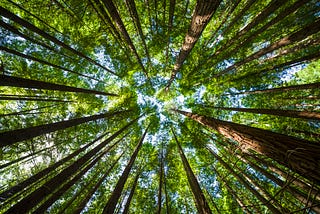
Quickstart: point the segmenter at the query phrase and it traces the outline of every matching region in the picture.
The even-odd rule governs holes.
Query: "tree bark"
[[[31,112],[32,111],[34,111],[44,109],[58,106],[58,104],[53,105],[45,106],[42,107],[31,109],[21,111],[17,112],[10,113],[4,114],[0,114],[0,117],[13,116],[23,115],[25,113],[27,114]]]
[[[163,169],[164,171],[163,162],[163,148],[161,148],[160,158],[160,162],[159,177],[159,181],[158,198],[158,204],[157,213],[160,214],[161,214],[162,204],[162,193],[163,177]]]
[[[113,117],[114,116],[130,111],[131,110],[124,110],[126,111],[122,111],[110,113],[106,113],[85,117],[72,119],[49,124],[46,124],[32,127],[14,130],[0,133],[0,147],[2,147],[14,144],[14,143],[30,139],[44,134],[53,132],[59,130],[65,129],[71,127],[84,123],[100,119]]]
[[[126,0],[126,4],[130,13],[131,16],[134,21],[136,28],[138,32],[144,48],[149,64],[151,63],[150,56],[148,49],[142,29],[139,17],[134,0]]]
[[[193,13],[191,24],[186,35],[185,39],[179,54],[176,60],[172,73],[171,77],[167,84],[166,89],[168,91],[178,72],[182,66],[187,57],[190,53],[201,35],[206,26],[209,22],[212,17],[212,16],[218,7],[221,1],[221,0],[201,0],[197,1],[196,7]]]
[[[235,108],[223,107],[219,107],[209,106],[205,105],[204,107],[213,108],[213,109],[222,110],[234,111],[261,114],[275,115],[279,116],[296,118],[309,119],[316,120],[320,120],[320,113],[318,112],[304,111],[306,110],[300,111],[293,110],[273,109],[266,109],[246,108]]]
[[[262,49],[252,54],[246,58],[230,66],[216,74],[212,77],[218,77],[227,73],[232,70],[237,68],[243,65],[264,55],[280,48],[294,43],[298,41],[300,41],[315,33],[319,32],[320,28],[320,19],[319,19],[315,21],[292,34],[285,37]]]
[[[85,196],[75,208],[75,210],[72,210],[72,214],[80,214],[83,209],[84,209],[86,205],[89,201],[92,196],[97,190],[98,189],[109,174],[119,161],[122,156],[123,156],[124,152],[123,152],[109,168],[106,172],[98,181],[92,188],[88,188],[88,191]],[[119,141],[120,141],[129,134],[125,134]]]
[[[123,23],[119,13],[118,13],[117,9],[112,0],[103,0],[103,2],[109,13],[111,17],[116,24],[116,26],[121,33],[130,49],[134,55],[142,69],[146,77],[149,78],[148,75],[148,73],[143,65],[141,60],[133,43],[125,27],[124,23]]]
[[[56,170],[62,165],[69,161],[76,156],[87,149],[88,147],[92,145],[96,142],[101,139],[109,133],[105,133],[100,136],[94,140],[83,147],[80,148],[66,157],[62,159],[50,166],[37,173],[30,177],[26,180],[16,185],[5,191],[0,194],[0,199],[1,201],[5,201],[19,192],[25,189],[32,184],[46,176],[52,172]]]
[[[118,76],[118,75],[109,69],[95,61],[87,56],[71,47],[45,32],[27,21],[17,16],[6,9],[0,6],[0,15],[1,15],[17,23],[35,33],[49,40],[57,45],[66,49],[80,57],[85,59],[91,63],[105,70],[114,75]]]
[[[0,86],[9,86],[26,88],[43,89],[50,90],[54,90],[66,92],[77,92],[90,94],[99,95],[114,96],[118,96],[118,95],[110,93],[102,92],[89,89],[78,88],[64,85],[61,85],[53,83],[43,82],[45,81],[34,80],[16,77],[4,75],[0,74]]]
[[[307,178],[316,182],[320,182],[320,159],[319,155],[320,151],[320,145],[312,142],[281,134],[270,131],[230,122],[224,121],[209,117],[178,110],[174,110],[174,111],[184,115],[218,132],[227,138],[232,139],[238,142],[241,149],[245,152],[248,150],[252,150],[271,158],[281,164],[289,168]]]
[[[40,187],[30,194],[17,203],[4,213],[6,214],[13,213],[26,213],[29,211],[50,194],[62,183],[77,172],[79,168],[83,167],[85,163],[91,159],[99,152],[106,147],[108,143],[109,143],[117,137],[131,125],[136,122],[140,118],[136,118],[130,122],[122,128],[114,133],[114,134],[99,144],[83,156],[67,167],[48,181]]]
[[[140,139],[128,163],[122,174],[117,183],[107,203],[104,208],[103,213],[104,214],[113,214],[119,199],[121,195],[123,189],[136,158],[141,147],[144,139],[150,126],[150,124],[146,129],[144,133]]]
[[[245,94],[243,95],[252,94],[270,93],[279,92],[283,92],[299,90],[312,89],[316,89],[320,88],[320,82],[314,82],[316,83],[312,83],[299,85],[286,86],[277,88],[265,89],[250,91],[238,92],[240,93],[225,94],[222,96],[229,95],[236,95]]]
[[[281,212],[276,208],[256,190],[248,183],[245,180],[242,176],[234,171],[226,162],[222,160],[222,158],[217,155],[213,150],[208,147],[207,148],[212,155],[225,167],[225,169],[229,171],[236,179],[258,199],[273,213],[277,214],[281,214]]]
[[[203,214],[210,214],[212,213],[210,208],[202,191],[196,177],[191,168],[184,153],[180,144],[172,128],[172,132],[176,142],[178,146],[179,153],[184,167],[184,169],[187,175],[188,181],[192,191],[194,198],[196,207],[198,211],[198,213]]]
[[[102,82],[101,81],[95,78],[88,76],[84,74],[79,73],[70,69],[54,64],[41,59],[39,59],[35,57],[21,53],[17,51],[13,50],[3,46],[0,46],[0,50],[4,51],[11,54],[24,58],[30,60],[41,63],[42,64],[46,65],[59,69],[75,74],[79,76],[80,76],[93,80],[100,82]]]

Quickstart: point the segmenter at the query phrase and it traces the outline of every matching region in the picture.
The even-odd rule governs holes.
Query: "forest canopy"
[[[0,203],[0,213],[223,213],[320,213],[320,2],[315,0],[75,0],[1,0],[0,5]]]

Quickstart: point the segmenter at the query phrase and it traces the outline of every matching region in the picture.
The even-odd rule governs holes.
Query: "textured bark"
[[[106,214],[113,214],[117,204],[120,197],[125,184],[129,176],[129,174],[132,168],[137,156],[140,149],[142,145],[144,139],[150,126],[150,124],[146,129],[144,133],[140,139],[128,163],[122,174],[117,183],[107,203],[104,208],[103,213]]]
[[[207,148],[212,155],[225,167],[225,169],[229,171],[243,186],[247,189],[269,209],[272,213],[281,214],[281,212],[276,208],[265,198],[256,190],[239,174],[234,171],[228,164],[211,149],[209,148]]]
[[[106,147],[108,143],[109,143],[117,137],[131,125],[136,122],[139,118],[131,121],[125,126],[116,132],[111,136],[99,144],[83,156],[67,167],[48,181],[40,187],[30,194],[17,203],[4,213],[6,214],[13,213],[26,213],[29,211],[39,203],[46,197],[52,193],[62,183],[68,179],[68,178],[76,173],[80,167],[83,167],[85,163],[91,159],[99,152]]]
[[[280,48],[294,43],[302,40],[313,34],[319,32],[320,28],[320,19],[319,19],[315,21],[292,34],[287,36],[260,50],[256,52],[244,59],[230,66],[216,74],[212,77],[218,77],[227,73],[234,69],[235,69],[253,60],[257,59],[262,56],[266,54],[276,50]]]
[[[274,175],[269,172],[265,169],[259,166],[251,161],[245,156],[244,157],[236,156],[244,162],[250,165],[251,167],[260,172],[269,179],[275,183],[279,186],[286,189],[289,192],[302,203],[307,205],[308,206],[312,205],[312,201],[308,200],[308,196],[304,193],[292,186],[287,185],[286,182],[283,181]],[[318,207],[312,207],[311,209],[315,211],[316,213],[320,213],[320,206]],[[311,193],[311,197],[315,197],[317,193],[315,190],[313,190],[309,193]],[[310,187],[309,187],[305,189],[307,193],[308,192],[310,191]],[[319,200],[320,196],[317,196],[317,200]],[[289,180],[293,179],[289,177],[288,180]],[[293,182],[294,184],[295,180],[297,179],[294,179]],[[316,203],[319,203],[319,201],[316,201]]]
[[[294,171],[311,180],[318,182],[320,182],[320,159],[319,155],[320,151],[320,145],[312,142],[281,134],[270,131],[239,124],[220,120],[205,116],[177,110],[173,110],[188,117],[218,132],[227,138],[232,139],[238,142],[241,149],[245,152],[248,150],[252,150],[271,158],[281,164],[288,167]]]
[[[67,68],[54,64],[41,59],[39,59],[35,57],[21,53],[17,51],[10,49],[6,47],[0,46],[0,52],[1,50],[11,54],[13,54],[20,57],[30,60],[38,62],[42,64],[46,65],[59,69],[75,74],[79,76],[81,76],[90,79],[100,82],[102,82],[101,81],[95,78],[93,78],[89,76],[76,72]]]
[[[143,71],[146,77],[149,78],[148,75],[148,73],[145,68],[143,64],[132,41],[118,12],[117,9],[112,0],[103,0],[103,2],[109,13],[114,22],[115,22],[116,26],[122,35],[127,44],[137,60]]]
[[[240,93],[224,94],[225,95],[232,95],[249,94],[255,94],[266,93],[283,92],[299,90],[312,89],[316,89],[320,88],[320,82],[315,82],[317,83],[311,83],[307,84],[297,85],[281,87],[277,88],[265,89],[250,91],[238,92]]]
[[[110,113],[106,113],[85,117],[72,119],[49,124],[46,124],[32,127],[14,130],[12,131],[8,131],[0,133],[0,147],[6,146],[9,145],[25,140],[31,139],[38,136],[48,133],[55,132],[53,131],[61,130],[78,125],[84,123],[96,120],[105,118],[109,118],[129,111],[130,110],[124,110],[126,111],[122,111]]]
[[[126,202],[124,210],[122,214],[127,214],[129,211],[130,206],[135,190],[137,186],[138,180],[141,172],[137,172],[136,176],[133,183],[132,187],[130,191],[129,196]]]
[[[0,86],[9,86],[27,88],[41,89],[52,90],[67,92],[76,92],[92,94],[97,95],[118,96],[118,95],[110,93],[102,92],[89,89],[78,88],[64,85],[55,84],[37,80],[34,80],[16,77],[4,75],[0,74]]]
[[[210,214],[212,213],[211,210],[201,189],[198,181],[190,166],[186,157],[178,140],[172,128],[172,132],[176,142],[178,146],[179,153],[183,164],[184,169],[187,175],[188,181],[192,191],[194,198],[196,207],[198,211],[198,213],[203,214]]]
[[[85,59],[91,63],[105,70],[114,75],[118,75],[112,71],[105,67],[100,64],[87,56],[71,47],[52,36],[25,20],[17,16],[6,9],[0,6],[0,15],[12,20],[13,21],[17,23],[35,33],[56,44],[57,45],[66,49],[80,57]]]
[[[221,1],[222,0],[199,0],[193,13],[191,24],[186,35],[185,39],[179,54],[177,57],[172,73],[171,77],[166,87],[166,90],[169,90],[170,87],[182,65],[192,50],[194,46],[200,37],[203,31],[209,22],[212,17],[212,16],[218,7]]]
[[[316,120],[320,120],[320,113],[318,112],[304,111],[306,110],[300,111],[293,110],[273,109],[265,109],[245,108],[237,108],[221,107],[207,106],[207,105],[203,107],[206,107],[211,108],[219,110],[226,110],[231,111],[246,112],[260,114],[276,115],[279,116],[296,118],[309,119]]]

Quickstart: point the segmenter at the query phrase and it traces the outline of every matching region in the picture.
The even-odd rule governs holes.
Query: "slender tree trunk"
[[[320,182],[320,159],[319,155],[320,151],[320,145],[312,142],[281,134],[270,131],[230,122],[224,121],[209,117],[195,114],[178,110],[173,110],[188,117],[218,132],[227,138],[232,139],[238,142],[243,151],[249,150],[253,150],[257,152],[273,159],[279,163],[297,172],[308,179]]]
[[[90,162],[87,166],[82,169],[80,167],[76,170],[80,170],[80,172],[74,176],[71,180],[69,180],[61,186],[57,186],[53,191],[55,191],[50,197],[35,210],[34,213],[45,213],[46,210],[56,201],[66,192],[67,192],[70,187],[71,187],[79,180],[83,177],[85,173],[89,171],[109,150],[109,149],[99,155]]]
[[[230,66],[216,74],[212,77],[218,77],[227,73],[232,70],[236,69],[244,64],[256,59],[264,55],[280,48],[294,43],[298,41],[300,41],[315,33],[319,32],[320,28],[320,19],[319,19],[309,24],[296,32],[283,38],[264,48],[256,52],[244,59]]]
[[[191,24],[189,29],[184,40],[184,42],[175,63],[172,73],[171,77],[166,87],[167,92],[168,91],[178,72],[182,66],[182,65],[200,37],[207,24],[208,24],[212,16],[218,7],[221,1],[222,0],[198,0],[197,3],[195,10],[193,13]]]
[[[237,95],[244,94],[244,95],[251,94],[271,93],[278,92],[283,92],[300,90],[311,89],[316,89],[320,88],[320,82],[314,82],[316,83],[311,83],[307,84],[297,85],[281,87],[277,88],[265,89],[250,91],[238,92],[240,93],[224,94],[223,96],[233,95]]]
[[[130,206],[135,190],[137,186],[138,180],[141,172],[137,172],[136,176],[133,183],[132,187],[130,191],[129,196],[126,202],[124,210],[122,214],[127,214],[129,211]]]
[[[113,96],[118,96],[118,95],[110,93],[102,92],[89,89],[78,88],[64,85],[62,85],[35,80],[28,79],[10,76],[0,74],[0,86],[10,86],[17,87],[30,88],[39,89],[54,90],[66,92],[76,92],[100,95]]]
[[[72,214],[80,214],[83,209],[84,209],[86,205],[92,197],[93,195],[101,185],[106,178],[119,161],[122,156],[123,156],[124,152],[123,152],[110,167],[106,172],[98,181],[92,188],[89,188],[88,192],[85,196],[75,208],[76,209],[72,211]]]
[[[316,120],[320,120],[320,113],[316,112],[306,111],[305,110],[301,111],[292,110],[274,109],[265,109],[245,108],[235,108],[223,107],[219,107],[209,106],[205,105],[204,107],[213,108],[213,109],[222,110],[234,111],[261,114],[275,115],[279,116],[296,118],[309,119]]]
[[[59,167],[72,159],[82,152],[86,150],[89,146],[93,145],[96,142],[101,139],[109,133],[104,133],[96,139],[89,143],[85,146],[81,148],[80,148],[68,156],[62,159],[50,166],[30,177],[26,180],[16,185],[5,191],[0,194],[0,199],[1,201],[5,201],[19,192],[25,189],[29,186],[37,181],[38,181],[52,172],[57,170],[58,168]]]
[[[221,176],[219,172],[213,167],[214,169],[215,174],[217,175],[224,184],[224,185],[227,189],[230,194],[231,194],[238,204],[240,208],[244,210],[245,212],[250,214],[252,213],[247,207],[244,203],[239,196],[240,195],[235,192],[235,191],[228,183],[225,179],[225,177]]]
[[[285,189],[289,192],[302,203],[307,204],[305,205],[309,206],[313,203],[312,202],[307,200],[308,196],[304,193],[300,191],[294,187],[287,185],[286,187],[286,183],[269,172],[265,169],[261,167],[249,160],[246,156],[242,157],[241,157],[238,155],[236,156],[244,162],[250,165],[251,167],[260,172],[269,179],[275,183],[282,188],[287,188]],[[320,213],[320,207],[314,207],[310,209],[313,209],[316,213]],[[316,192],[314,189],[311,193],[311,196],[314,197],[316,196]],[[309,187],[305,189],[307,192],[310,191],[310,187]],[[290,180],[293,178],[288,178],[286,179]],[[319,198],[320,198],[320,196],[316,197]],[[318,201],[315,203],[319,203]],[[293,183],[295,182],[294,180]]]
[[[55,99],[46,99],[38,98],[22,97],[12,97],[4,96],[0,96],[0,100],[8,100],[25,101],[30,101],[47,102],[52,102],[65,103],[74,102],[72,101],[61,100]],[[1,146],[1,142],[0,144]]]
[[[280,214],[282,213],[275,207],[256,190],[248,183],[245,180],[242,176],[234,171],[226,162],[222,160],[222,158],[217,155],[213,150],[208,147],[207,148],[212,155],[225,167],[225,169],[229,171],[236,179],[258,199],[273,213]]]
[[[21,111],[17,112],[10,113],[6,114],[0,114],[0,117],[13,116],[24,115],[22,114],[26,113],[28,114],[29,112],[39,110],[53,107],[57,107],[58,105],[56,104],[54,105],[44,106],[42,107],[31,109]]]
[[[106,147],[108,143],[109,143],[117,137],[131,125],[136,122],[139,118],[131,121],[125,126],[116,132],[111,136],[105,140],[88,152],[83,156],[67,167],[48,181],[40,187],[30,194],[24,198],[5,212],[6,214],[13,213],[25,213],[29,211],[34,207],[46,197],[52,193],[62,183],[68,179],[68,178],[76,173],[80,167],[83,167],[85,163],[91,159],[99,152]]]
[[[161,214],[162,204],[162,193],[163,177],[163,169],[164,171],[163,162],[163,148],[161,148],[160,158],[160,162],[159,177],[159,181],[158,198],[158,204],[157,213],[160,214]]]
[[[142,29],[139,17],[134,0],[126,0],[126,4],[129,10],[131,16],[134,21],[136,28],[138,32],[147,57],[149,64],[151,63],[150,57],[148,49]]]
[[[1,15],[17,23],[35,33],[49,40],[57,45],[66,49],[80,57],[85,59],[95,65],[117,76],[117,74],[105,67],[100,64],[87,56],[71,47],[45,32],[32,24],[21,18],[12,13],[6,9],[0,6],[0,15]]]
[[[144,139],[150,126],[150,124],[146,129],[144,133],[140,139],[128,163],[122,174],[117,183],[107,203],[104,208],[103,213],[104,214],[113,214],[119,199],[121,195],[123,189],[128,177],[136,158],[141,147]]]
[[[203,214],[210,214],[212,213],[210,208],[202,191],[196,177],[191,168],[184,153],[180,144],[172,128],[172,132],[176,142],[178,146],[179,153],[184,167],[184,169],[187,175],[188,181],[192,191],[194,198],[196,207],[198,211],[198,213]]]
[[[143,64],[132,41],[118,12],[117,9],[112,0],[103,0],[103,2],[109,13],[114,22],[115,22],[118,29],[121,33],[130,49],[136,58],[144,73],[147,78],[149,78],[148,75],[148,73],[145,68]]]
[[[122,111],[110,113],[106,113],[85,117],[72,119],[49,124],[46,124],[32,127],[8,131],[0,133],[0,147],[4,147],[5,146],[14,144],[14,143],[30,139],[44,134],[53,132],[59,130],[65,129],[71,127],[84,123],[100,119],[113,117],[119,114],[121,114],[130,111],[128,110],[124,110],[126,111]]]
[[[30,60],[38,62],[42,64],[46,65],[62,70],[75,74],[79,76],[81,76],[90,79],[100,82],[102,82],[101,81],[95,78],[93,78],[84,74],[82,74],[64,67],[51,63],[41,59],[39,59],[35,57],[21,53],[17,51],[13,50],[3,46],[0,46],[0,50],[4,51],[11,54],[24,58]]]

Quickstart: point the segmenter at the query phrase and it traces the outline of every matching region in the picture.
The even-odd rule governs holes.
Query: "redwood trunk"
[[[227,138],[232,139],[238,142],[243,151],[249,150],[253,150],[259,153],[267,156],[273,159],[279,163],[292,169],[308,179],[320,182],[320,145],[312,142],[281,134],[270,131],[230,122],[224,121],[209,117],[195,114],[178,110],[175,111],[188,117],[218,132]]]
[[[184,167],[184,169],[187,175],[188,181],[192,191],[194,198],[196,207],[198,211],[198,213],[203,214],[210,214],[212,213],[210,208],[202,191],[196,177],[191,168],[184,153],[180,144],[173,130],[172,130],[175,140],[178,146],[179,153]]]
[[[136,158],[141,147],[144,139],[150,126],[150,124],[146,129],[143,135],[137,145],[127,165],[117,183],[103,211],[104,214],[113,214],[119,199],[121,195],[123,189]]]
[[[49,124],[42,125],[26,128],[9,131],[0,133],[0,147],[6,146],[9,145],[25,140],[31,139],[38,136],[48,133],[55,132],[53,131],[61,130],[78,125],[84,123],[100,119],[112,117],[122,113],[128,112],[128,110],[124,110],[126,111],[122,111],[110,113],[104,113],[102,114],[85,117],[72,119]]]
[[[118,95],[110,93],[102,92],[89,89],[78,88],[64,85],[55,84],[37,80],[34,80],[16,77],[4,75],[0,74],[0,86],[9,86],[27,88],[41,89],[52,90],[67,92],[77,92],[84,93],[101,95],[114,96],[118,96]]]
[[[207,148],[212,155],[225,167],[225,169],[229,171],[243,186],[247,189],[256,197],[273,213],[277,214],[281,214],[281,212],[276,208],[266,199],[256,190],[248,183],[245,180],[242,176],[234,171],[226,162],[222,160],[222,158],[217,155],[213,150],[207,147]]]
[[[136,176],[134,180],[134,182],[130,191],[130,193],[125,205],[125,207],[123,213],[123,214],[127,214],[129,211],[130,206],[135,190],[137,186],[138,180],[141,172],[137,172]]]
[[[246,112],[260,114],[264,114],[281,116],[286,117],[298,118],[307,119],[320,120],[320,113],[316,112],[306,111],[286,110],[278,109],[265,109],[245,108],[234,108],[222,107],[204,106],[211,108],[221,110],[237,111],[242,112]]]
[[[177,58],[173,69],[172,74],[167,86],[166,85],[166,90],[169,90],[170,87],[182,65],[192,50],[194,46],[200,37],[207,24],[208,24],[213,14],[216,10],[220,4],[221,0],[198,0],[197,3],[195,10],[193,13],[191,24],[189,29],[184,40],[184,42]]]
[[[5,212],[6,214],[13,213],[26,213],[29,211],[46,197],[52,193],[62,183],[77,172],[79,168],[83,167],[85,163],[91,159],[109,143],[121,134],[125,130],[140,118],[136,118],[138,119],[133,120],[125,126],[116,132],[111,136],[102,142],[76,161],[56,175],[44,184],[29,195],[20,201]]]

